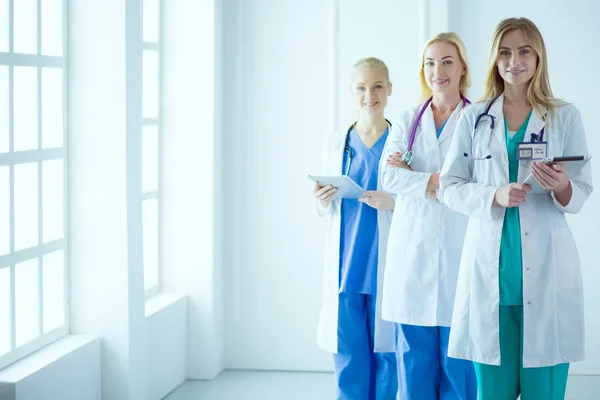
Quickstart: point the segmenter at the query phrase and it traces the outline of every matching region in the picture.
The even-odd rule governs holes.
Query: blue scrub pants
[[[398,378],[400,389],[400,399],[405,400],[475,400],[477,396],[477,384],[473,363],[469,361],[447,357],[450,328],[446,327],[428,327],[400,324],[395,324],[396,338],[397,342]]]
[[[349,293],[339,293],[338,328],[338,353],[333,355],[337,388],[337,400],[396,400],[398,388],[397,381],[396,359],[394,353],[377,353],[373,352],[376,301],[376,297],[372,295]]]

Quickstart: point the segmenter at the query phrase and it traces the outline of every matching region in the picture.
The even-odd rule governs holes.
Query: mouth
[[[525,72],[525,69],[509,69],[511,70],[506,70],[507,73],[512,75],[515,76],[521,75],[521,74]]]
[[[443,85],[449,82],[449,79],[434,79],[436,80],[432,80],[432,83],[436,85]]]
[[[378,102],[366,102],[362,104],[366,107],[374,107],[378,105],[380,103]]]

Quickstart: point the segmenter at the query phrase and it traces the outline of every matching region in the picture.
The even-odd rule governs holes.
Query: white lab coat
[[[390,154],[406,152],[413,124],[422,106],[415,107],[403,113],[399,121],[400,128],[393,136],[389,136],[381,163],[383,189],[397,195],[389,239],[383,291],[383,319],[398,323],[421,326],[450,326],[462,246],[468,218],[450,209],[437,199],[427,197],[426,187],[432,173],[440,172],[454,133],[458,117],[463,109],[462,101],[451,114],[438,140],[431,105],[426,109],[417,128],[413,148],[412,171],[391,166],[385,161]]]
[[[341,218],[341,199],[333,199],[326,210],[317,202],[317,209],[319,214],[327,218],[327,223],[325,243],[323,289],[323,302],[319,321],[317,342],[321,348],[332,353],[338,353],[338,313],[340,242]],[[395,352],[395,344],[394,325],[381,319],[381,295],[388,235],[393,210],[378,211],[378,234],[379,238],[378,253],[377,291],[374,348],[374,352]],[[323,159],[322,175],[340,175],[342,172],[345,142],[347,129],[343,129],[330,136],[326,142]],[[394,134],[398,127],[393,124],[387,136]],[[381,183],[381,171],[379,171],[378,182],[378,190],[382,190]]]
[[[499,318],[499,254],[505,208],[492,204],[497,189],[509,183],[509,174],[503,111],[503,95],[493,105],[489,113],[495,117],[495,125],[488,150],[484,149],[490,137],[487,123],[478,130],[475,142],[475,156],[491,155],[492,159],[476,161],[465,157],[464,153],[470,154],[475,118],[486,109],[487,102],[471,105],[461,116],[441,177],[441,195],[448,206],[470,217],[462,256],[449,347],[449,356],[492,365],[500,365]],[[550,366],[584,360],[584,318],[582,282],[577,248],[565,217],[564,213],[578,213],[593,189],[589,162],[577,176],[571,177],[572,198],[565,208],[550,194],[529,194],[526,201],[519,208],[520,216],[523,268],[523,366],[527,368]],[[531,133],[538,134],[545,125],[544,140],[548,141],[548,156],[588,155],[584,129],[578,110],[572,105],[566,105],[548,113],[546,117],[534,110],[527,127],[525,141],[531,141]],[[530,173],[530,162],[522,161],[519,165],[518,181],[522,181]]]

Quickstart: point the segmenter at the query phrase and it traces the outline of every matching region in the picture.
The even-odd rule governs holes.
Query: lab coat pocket
[[[569,228],[553,229],[552,236],[552,244],[550,247],[554,253],[553,260],[557,290],[561,290],[578,287],[582,285],[579,259],[575,241]]]

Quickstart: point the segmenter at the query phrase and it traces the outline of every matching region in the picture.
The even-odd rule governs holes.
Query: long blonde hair
[[[466,49],[460,37],[455,32],[444,32],[436,35],[428,41],[424,47],[421,59],[421,65],[419,73],[420,77],[421,93],[421,103],[425,102],[432,96],[432,92],[428,85],[424,74],[425,60],[425,52],[430,45],[439,42],[443,42],[451,44],[455,46],[459,55],[461,61],[466,69],[466,73],[461,77],[459,87],[460,94],[465,97],[466,97],[468,89],[471,85],[470,72]]]
[[[497,64],[498,51],[503,37],[507,33],[519,29],[523,32],[527,43],[536,52],[538,59],[536,70],[529,84],[527,91],[527,98],[530,104],[541,114],[544,107],[550,111],[567,103],[554,97],[550,85],[549,80],[546,49],[544,41],[540,31],[532,21],[526,18],[509,18],[500,22],[496,28],[489,57],[489,64],[487,73],[485,79],[483,94],[481,101],[488,101],[496,98],[504,92],[505,83],[498,71]]]

